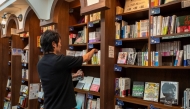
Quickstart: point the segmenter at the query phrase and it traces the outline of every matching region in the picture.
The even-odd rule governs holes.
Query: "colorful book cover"
[[[144,92],[144,82],[135,81],[133,82],[132,95],[134,97],[138,97],[143,98]]]
[[[120,64],[126,64],[127,56],[127,52],[119,52],[118,57],[117,63]]]
[[[147,82],[145,82],[145,86],[144,99],[145,100],[158,102],[159,92],[159,83]]]

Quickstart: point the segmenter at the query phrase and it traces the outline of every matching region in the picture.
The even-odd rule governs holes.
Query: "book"
[[[160,96],[160,102],[164,103],[165,104],[171,104],[178,105],[178,95],[179,91],[178,93],[179,87],[179,83],[178,82],[168,81],[161,81],[161,85]]]
[[[133,82],[132,95],[134,97],[138,97],[143,98],[144,92],[144,82],[136,81]]]
[[[145,82],[144,99],[143,97],[144,100],[158,102],[159,92],[159,83],[147,82]]]

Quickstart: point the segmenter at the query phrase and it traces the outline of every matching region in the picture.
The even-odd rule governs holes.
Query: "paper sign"
[[[114,58],[114,46],[109,46],[109,58]]]
[[[40,86],[40,83],[35,83],[37,84],[30,84],[29,95],[29,99],[38,99],[38,94]]]
[[[99,0],[87,0],[87,6],[93,5],[94,4],[99,3]]]

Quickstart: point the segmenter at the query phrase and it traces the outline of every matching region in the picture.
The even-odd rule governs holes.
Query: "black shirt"
[[[77,57],[60,55],[56,55],[52,53],[50,54],[45,54],[41,60],[38,63],[37,68],[38,66],[38,71],[42,84],[42,85],[44,92],[44,109],[70,109],[75,107],[76,106],[76,102],[75,97],[73,86],[71,73],[71,69],[74,67],[78,67],[82,65],[83,61],[83,57]]]

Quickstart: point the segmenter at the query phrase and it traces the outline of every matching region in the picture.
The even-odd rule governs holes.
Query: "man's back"
[[[48,54],[45,54],[43,58],[38,62],[38,73],[39,73],[42,84],[42,85],[44,92],[44,100],[45,98],[44,107],[46,109],[70,109],[75,107],[76,105],[75,97],[73,87],[72,81],[71,70],[72,67],[76,67],[81,65],[83,61],[83,58],[81,57],[71,57],[60,55],[56,55],[52,53]]]

